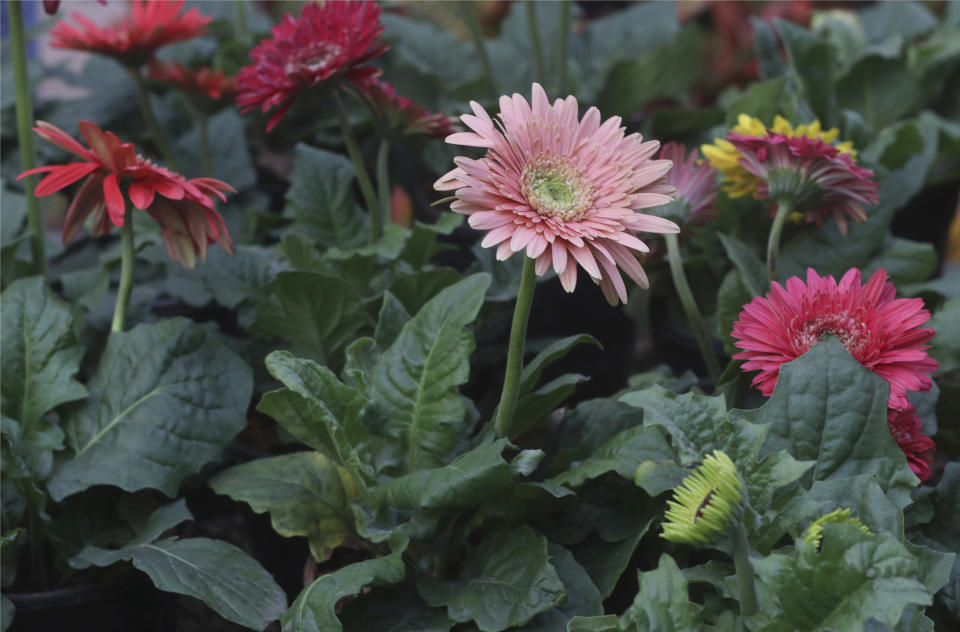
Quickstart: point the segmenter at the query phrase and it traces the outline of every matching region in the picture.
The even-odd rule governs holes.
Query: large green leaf
[[[206,141],[210,157],[212,172],[209,176],[223,180],[239,191],[257,184],[257,175],[247,146],[244,120],[238,112],[231,108],[227,108],[209,118],[206,128]],[[199,128],[196,127],[177,141],[175,148],[180,161],[181,173],[198,176],[204,173],[200,151]]]
[[[295,351],[309,356],[324,364],[331,362],[339,350],[351,341],[359,329],[365,325],[367,319],[355,286],[345,279],[315,272],[297,271],[287,271],[279,274],[269,287],[270,296],[256,306],[256,319],[252,328],[262,333],[280,338],[290,343]]]
[[[560,376],[543,385],[535,391],[521,396],[517,403],[511,435],[518,436],[532,429],[571,396],[575,390],[577,385],[588,380],[587,376],[573,373]]]
[[[837,97],[841,106],[854,111],[861,115],[871,129],[878,131],[897,121],[903,115],[910,111],[919,92],[918,79],[909,71],[904,62],[898,59],[888,59],[878,55],[869,55],[856,62],[845,75],[837,81],[836,88]]]
[[[257,513],[269,512],[273,529],[284,537],[305,536],[308,540],[311,552],[317,560],[323,560],[353,532],[353,522],[350,506],[356,491],[348,473],[319,452],[305,451],[286,455],[259,459],[227,469],[212,478],[208,483],[215,492],[247,503]]]
[[[167,539],[156,541],[165,531],[192,517],[183,499],[157,509],[148,519],[136,537],[119,549],[106,549],[90,545],[68,561],[74,568],[84,568],[90,565],[108,566],[122,560],[130,560],[136,568],[146,572],[159,589],[198,598],[222,616],[245,627],[261,630],[281,615],[286,608],[286,598],[282,590],[262,566],[239,549],[225,542],[203,538]]]
[[[412,585],[406,583],[396,586],[375,588],[345,604],[340,614],[344,629],[353,632],[448,632],[456,623],[447,617],[445,609],[429,607],[420,599]]]
[[[960,298],[952,298],[939,308],[930,320],[925,326],[935,329],[937,333],[932,341],[930,354],[939,362],[939,371],[943,372],[950,371],[960,368]]]
[[[227,442],[243,428],[252,390],[251,369],[236,355],[203,328],[186,319],[176,318],[153,324],[141,324],[127,332],[111,333],[96,373],[87,384],[91,396],[67,419],[66,430],[69,455],[57,464],[48,487],[55,501],[94,485],[109,484],[130,491],[152,488],[173,496],[183,478],[219,456]]]
[[[733,415],[770,425],[765,446],[767,452],[786,449],[797,459],[816,462],[811,473],[814,480],[872,474],[900,507],[909,502],[909,492],[916,484],[916,478],[909,468],[902,452],[890,434],[887,424],[888,385],[885,380],[859,364],[836,339],[831,338],[816,345],[800,358],[784,365],[780,371],[776,388],[769,401],[761,408],[749,411],[739,411]]]
[[[771,620],[759,629],[782,630],[786,626],[795,630],[818,630],[859,631],[869,616],[891,627],[897,623],[905,606],[909,604],[929,604],[932,599],[917,578],[917,560],[893,536],[882,534],[865,534],[852,524],[825,524],[821,546],[799,540],[792,554],[776,554],[752,560],[760,581],[775,601],[763,609],[772,611]]]
[[[687,580],[680,571],[675,561],[668,554],[662,554],[655,570],[639,573],[639,589],[634,602],[622,616],[622,620],[640,630],[696,630],[694,614],[695,606],[689,600]]]
[[[365,217],[356,206],[353,193],[354,169],[349,160],[339,154],[299,144],[294,151],[294,169],[291,179],[291,186],[287,193],[284,215],[293,218],[295,223],[294,230],[328,247],[335,247],[347,250],[365,243],[367,235],[364,229]]]
[[[550,344],[543,349],[531,360],[525,364],[521,373],[519,392],[520,396],[533,391],[543,372],[549,365],[565,356],[575,347],[582,344],[591,344],[601,349],[603,348],[600,342],[590,334],[577,334],[560,339]]]
[[[763,263],[757,253],[748,245],[736,237],[722,233],[716,234],[725,250],[727,255],[740,273],[740,277],[752,296],[761,295],[767,291],[770,286],[766,270]],[[729,333],[725,330],[724,334]]]
[[[0,377],[0,393],[2,397],[2,414],[19,423],[27,435],[36,430],[43,421],[43,415],[60,404],[84,398],[87,390],[74,379],[84,352],[83,348],[77,344],[73,331],[73,317],[69,306],[57,297],[44,282],[40,276],[17,280],[3,292],[1,335],[2,339],[3,359]]]
[[[482,304],[485,291],[491,282],[487,274],[475,274],[441,291],[423,306],[413,318],[407,322],[391,346],[381,354],[370,371],[367,394],[385,418],[384,433],[402,442],[410,470],[439,466],[445,463],[451,449],[461,436],[466,409],[457,388],[467,380],[469,375],[469,357],[474,347],[473,335],[465,328],[474,320]]]
[[[523,629],[527,632],[550,632],[566,629],[567,622],[574,616],[595,616],[603,613],[602,596],[585,569],[568,550],[552,542],[547,544],[551,561],[565,587],[567,594],[567,600],[559,606],[538,615]]]
[[[654,429],[637,426],[622,431],[607,441],[590,456],[575,464],[568,470],[550,479],[549,483],[576,488],[582,485],[588,480],[596,478],[607,472],[615,472],[627,479],[632,480],[639,466],[648,462],[669,467],[675,463],[674,452],[660,431]]]
[[[401,555],[405,546],[394,546],[390,555],[353,564],[321,576],[301,591],[296,600],[281,618],[282,632],[338,632],[343,629],[336,613],[337,603],[343,598],[361,592],[365,586],[373,585],[394,584],[400,582],[405,577],[405,568]]]
[[[459,578],[454,582],[447,582],[431,577],[421,577],[417,583],[419,593],[430,606],[447,606],[448,617],[459,622],[474,621],[482,632],[498,632],[509,627],[526,624],[537,615],[561,603],[566,596],[564,585],[550,561],[546,539],[526,526],[490,531],[475,548],[470,550]]]
[[[811,114],[823,123],[825,128],[838,124],[837,100],[834,90],[834,71],[835,55],[827,42],[787,20],[777,19],[775,25],[782,39],[786,53],[791,77],[803,101],[797,104],[798,113],[804,106],[812,109]]]
[[[503,495],[511,484],[511,473],[509,464],[500,455],[508,443],[504,438],[491,443],[484,444],[458,457],[444,467],[417,470],[379,486],[378,490],[390,505],[399,509],[461,509],[479,505]]]

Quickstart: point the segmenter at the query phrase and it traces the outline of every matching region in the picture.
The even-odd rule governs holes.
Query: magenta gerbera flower
[[[602,122],[599,111],[592,107],[578,121],[578,104],[573,95],[550,104],[540,84],[533,84],[532,105],[519,94],[501,97],[497,124],[477,102],[470,102],[474,114],[460,117],[472,131],[453,134],[446,139],[448,143],[488,149],[486,155],[478,160],[456,157],[457,167],[434,183],[437,190],[456,190],[453,211],[467,215],[472,228],[488,231],[481,246],[497,246],[497,259],[504,260],[523,249],[534,260],[536,273],[541,276],[553,265],[566,292],[575,290],[578,263],[601,288],[611,305],[628,299],[620,268],[641,287],[648,287],[648,280],[635,254],[648,252],[648,248],[634,232],[675,233],[680,229],[670,220],[634,211],[671,202],[674,189],[663,180],[672,163],[653,159],[660,143],[654,141],[643,143],[640,134],[625,135],[619,116]]]
[[[895,298],[896,290],[884,269],[877,270],[862,287],[859,269],[850,269],[838,284],[832,276],[821,277],[812,269],[808,269],[806,285],[798,276],[786,280],[786,288],[775,282],[766,297],[756,297],[745,306],[733,328],[732,336],[738,340],[734,345],[743,350],[732,357],[745,361],[742,367],[744,371],[761,371],[751,381],[766,397],[772,394],[782,365],[801,356],[826,335],[835,336],[858,362],[885,379],[890,384],[889,407],[899,410],[909,407],[906,391],[928,391],[932,384],[928,374],[938,369],[938,363],[927,354],[928,342],[936,332],[932,329],[919,327],[931,317],[920,298]]]
[[[250,53],[253,64],[242,68],[236,80],[238,92],[237,103],[243,113],[258,107],[264,112],[277,107],[267,126],[267,131],[272,130],[293,104],[295,97],[304,90],[336,78],[358,81],[374,76],[380,72],[377,68],[366,63],[388,49],[376,40],[383,28],[379,20],[381,8],[374,2],[332,1],[321,4],[311,2],[305,5],[299,18],[295,19],[286,13],[283,21],[272,29],[272,38],[263,39]]]
[[[685,145],[671,142],[664,145],[658,158],[671,161],[673,165],[666,177],[666,183],[676,188],[676,197],[674,201],[653,211],[659,215],[685,222],[709,221],[715,214],[714,204],[719,187],[716,176],[716,170],[706,161],[701,159],[698,150],[694,149],[687,155]]]
[[[433,113],[418,105],[410,99],[397,94],[392,86],[376,77],[372,77],[356,83],[357,89],[376,116],[392,134],[424,134],[439,138],[446,137],[455,131],[450,118],[442,114]]]
[[[879,199],[876,182],[871,179],[873,172],[856,164],[850,155],[820,138],[804,136],[792,136],[767,130],[766,135],[750,136],[732,132],[727,139],[740,153],[740,165],[749,173],[760,178],[755,196],[760,199],[784,200],[790,202],[793,211],[799,213],[806,222],[822,226],[825,220],[832,216],[842,234],[846,235],[849,218],[862,223],[867,217],[864,205],[875,204]],[[770,215],[776,215],[775,204]]]
[[[936,443],[922,432],[922,423],[917,415],[914,407],[910,406],[900,410],[892,408],[888,410],[888,426],[893,437],[907,458],[908,465],[922,482],[930,477],[930,467],[933,462],[933,453]]]

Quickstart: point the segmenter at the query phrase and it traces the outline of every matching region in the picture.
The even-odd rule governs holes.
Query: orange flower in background
[[[38,167],[20,174],[17,179],[40,173],[48,173],[36,186],[35,195],[43,197],[60,190],[82,179],[83,183],[68,208],[62,234],[63,244],[69,243],[77,235],[87,217],[92,216],[92,230],[95,237],[107,234],[113,226],[124,226],[127,211],[126,198],[137,208],[148,212],[161,226],[164,243],[170,257],[187,268],[193,268],[197,258],[205,259],[208,244],[218,243],[232,254],[232,243],[223,219],[214,207],[213,197],[226,201],[223,191],[235,191],[229,184],[210,178],[186,179],[181,175],[158,166],[136,154],[133,143],[124,143],[113,133],[103,131],[91,121],[80,121],[79,128],[89,150],[58,127],[39,120],[34,130],[42,138],[62,149],[81,158],[82,162]]]
[[[149,78],[172,85],[190,94],[214,101],[231,98],[236,94],[235,80],[221,70],[216,70],[206,67],[196,70],[177,62],[151,61],[149,69]]]
[[[196,7],[180,14],[186,0],[131,0],[131,13],[110,26],[98,26],[79,13],[72,13],[70,17],[83,28],[77,28],[64,21],[58,22],[51,30],[51,47],[87,51],[111,57],[128,67],[137,67],[147,62],[159,48],[173,43],[187,40],[203,35],[212,18],[204,15]]]

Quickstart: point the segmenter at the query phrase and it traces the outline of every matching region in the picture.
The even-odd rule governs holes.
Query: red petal
[[[87,178],[72,201],[66,213],[65,221],[62,231],[62,244],[69,244],[81,229],[84,222],[91,212],[99,205],[103,204],[103,195],[101,186],[103,178],[102,174],[94,174]]]
[[[155,191],[152,187],[139,181],[135,181],[130,184],[128,192],[131,200],[134,205],[141,210],[145,210],[153,203]]]
[[[77,181],[100,168],[98,164],[86,163],[73,163],[59,166],[41,181],[37,186],[34,192],[36,196],[41,197],[55,192]]]
[[[108,213],[113,224],[119,227],[124,226],[125,205],[116,174],[111,173],[105,177],[103,184],[104,197]]]

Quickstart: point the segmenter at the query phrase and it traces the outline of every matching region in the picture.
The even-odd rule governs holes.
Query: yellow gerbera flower
[[[709,160],[710,164],[725,176],[724,190],[731,199],[755,194],[759,178],[747,172],[739,163],[741,155],[731,143],[725,139],[717,138],[713,144],[705,144],[701,146],[702,153]],[[809,138],[818,138],[827,143],[833,143],[839,135],[839,131],[836,127],[824,131],[818,119],[808,124],[801,124],[794,127],[783,116],[777,115],[770,130],[791,137],[805,136]],[[736,125],[730,131],[749,136],[762,136],[769,130],[760,119],[746,114],[739,114]],[[856,158],[856,152],[851,141],[846,141],[835,145],[840,152]]]

